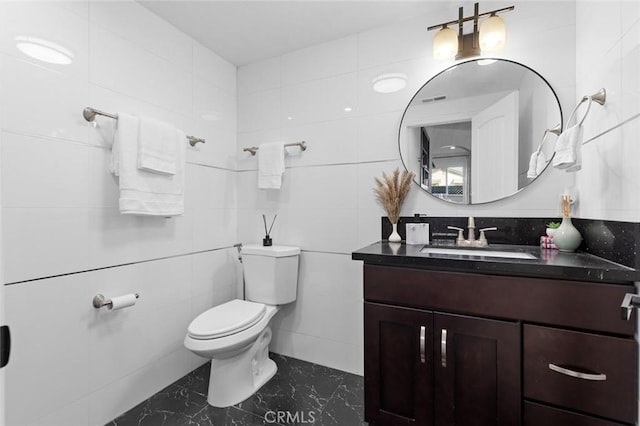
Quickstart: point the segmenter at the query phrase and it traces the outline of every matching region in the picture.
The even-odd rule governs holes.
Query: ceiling
[[[435,9],[450,8],[453,18],[457,13],[458,4],[451,0],[438,1],[432,0],[360,0],[356,1],[336,0],[293,0],[287,1],[265,0],[257,1],[235,0],[138,0],[140,4],[159,16],[235,65],[239,66],[255,62],[313,45],[426,14]],[[425,22],[425,28],[433,22]]]

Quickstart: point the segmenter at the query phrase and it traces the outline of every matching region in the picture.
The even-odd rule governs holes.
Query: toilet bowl
[[[235,299],[207,310],[194,319],[189,326],[184,342],[185,347],[201,357],[211,359],[211,369],[207,400],[210,405],[217,407],[226,407],[237,404],[248,398],[276,374],[277,366],[268,356],[272,333],[269,325],[271,320],[280,309],[280,305],[294,301],[296,297],[299,248],[280,246],[263,247],[259,246],[247,246],[242,249],[243,268],[245,272],[245,287],[247,300]]]
[[[211,309],[198,316],[189,326],[187,335],[184,342],[186,348],[202,357],[211,359],[211,370],[207,400],[210,405],[217,407],[225,407],[238,404],[252,395],[277,372],[275,363],[268,358],[268,349],[271,337],[270,321],[280,308],[237,299]]]

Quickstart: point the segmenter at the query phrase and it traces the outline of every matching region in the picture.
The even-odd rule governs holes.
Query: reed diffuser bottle
[[[572,223],[570,213],[570,199],[569,195],[562,195],[562,202],[563,218],[560,226],[556,231],[553,237],[554,242],[560,251],[565,252],[573,252],[580,246],[582,239],[580,232],[576,229]]]

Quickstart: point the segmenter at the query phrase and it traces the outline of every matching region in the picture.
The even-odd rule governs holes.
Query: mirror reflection
[[[523,189],[545,170],[553,154],[556,134],[545,130],[556,128],[562,121],[562,113],[556,94],[544,78],[530,68],[512,61],[477,59],[455,65],[438,74],[430,80],[415,94],[403,114],[399,134],[400,155],[406,168],[416,174],[416,183],[428,193],[443,200],[465,204],[487,203],[507,197]]]

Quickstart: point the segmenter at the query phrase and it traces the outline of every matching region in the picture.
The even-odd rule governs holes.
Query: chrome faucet
[[[485,231],[490,231],[497,230],[497,227],[483,228],[479,230],[480,234],[479,238],[476,241],[475,232],[475,221],[473,217],[469,217],[468,222],[468,238],[464,240],[463,232],[465,231],[461,228],[452,226],[448,226],[448,229],[456,230],[458,231],[458,235],[456,239],[456,245],[464,247],[486,247],[488,244],[485,234]]]

